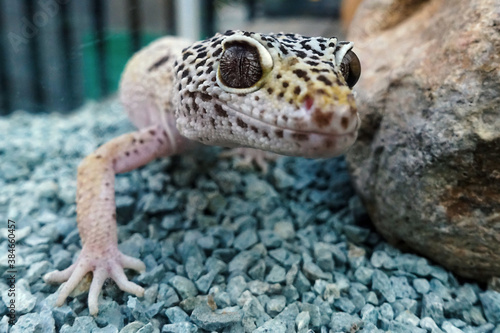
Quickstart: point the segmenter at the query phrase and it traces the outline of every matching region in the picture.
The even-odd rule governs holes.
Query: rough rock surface
[[[496,0],[428,0],[424,1],[392,0],[364,1],[350,27],[348,39],[356,42],[356,52],[361,60],[363,68],[362,78],[357,87],[359,109],[363,123],[358,141],[347,156],[356,189],[364,202],[377,229],[392,243],[409,248],[431,258],[462,276],[481,280],[500,275],[500,3]]]

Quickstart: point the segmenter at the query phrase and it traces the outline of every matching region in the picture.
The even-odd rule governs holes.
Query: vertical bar
[[[165,6],[166,28],[166,33],[170,35],[176,35],[177,30],[176,29],[176,17],[175,12],[176,14],[175,0],[165,0]]]
[[[97,58],[97,76],[99,77],[100,95],[101,97],[108,94],[109,90],[107,82],[106,60],[105,33],[105,5],[102,0],[92,0],[92,4],[91,8],[92,12],[91,14],[94,20],[94,35],[96,48]]]
[[[32,86],[34,97],[32,110],[35,111],[42,110],[44,107],[44,97],[42,83],[41,58],[39,38],[38,34],[33,37],[29,39],[28,45],[29,51],[29,64],[31,77],[30,79]],[[24,0],[24,10],[28,18],[33,18],[35,14],[35,2],[30,0]]]
[[[177,31],[179,36],[192,40],[198,40],[200,37],[201,25],[200,21],[201,15],[201,2],[204,0],[176,0],[176,13],[178,18],[177,23]]]
[[[248,20],[251,21],[255,20],[256,14],[256,0],[246,0],[247,7],[248,13]]]
[[[61,56],[63,75],[62,86],[66,99],[65,107],[71,109],[75,108],[78,104],[75,92],[74,81],[74,56],[72,53],[72,47],[73,43],[72,36],[72,28],[70,20],[69,5],[62,3],[60,6],[60,26],[59,24],[60,39],[62,46],[62,58]]]
[[[205,0],[202,2],[204,7],[203,10],[203,15],[202,38],[212,37],[215,33],[215,5],[213,0]]]
[[[131,50],[133,54],[141,48],[141,29],[142,25],[141,18],[141,9],[139,0],[128,0],[128,13],[129,27],[131,39]]]
[[[6,30],[5,23],[2,13],[6,12],[3,8],[0,11],[0,87],[2,90],[0,93],[0,114],[5,114],[9,113],[11,108],[10,97],[10,92],[8,79],[7,74],[7,58],[4,50],[7,48],[7,39],[5,38],[7,29]],[[5,6],[5,4],[0,1],[0,7]]]

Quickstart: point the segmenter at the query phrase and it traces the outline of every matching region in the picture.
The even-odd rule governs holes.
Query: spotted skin
[[[127,65],[120,82],[120,98],[131,121],[138,127],[137,131],[120,136],[106,143],[84,159],[78,169],[77,200],[77,222],[82,242],[82,250],[75,263],[65,270],[48,273],[44,277],[45,281],[55,283],[66,282],[60,290],[55,305],[61,305],[89,271],[93,273],[88,299],[89,312],[94,315],[98,313],[98,297],[105,279],[112,278],[120,289],[139,296],[143,295],[144,289],[126,278],[123,268],[130,268],[143,273],[145,266],[140,260],[123,255],[118,249],[114,189],[115,174],[129,171],[144,165],[158,157],[178,154],[199,144],[255,148],[284,155],[311,157],[332,157],[342,153],[355,142],[359,122],[353,93],[341,72],[345,55],[354,46],[349,42],[339,42],[336,38],[306,37],[294,34],[264,34],[240,31],[229,31],[206,40],[194,43],[179,38],[165,37],[153,43],[133,56]]]

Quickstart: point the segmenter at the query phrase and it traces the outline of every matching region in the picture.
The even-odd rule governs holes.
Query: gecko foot
[[[230,158],[235,156],[239,156],[244,157],[235,164],[238,166],[243,166],[245,167],[250,166],[254,163],[261,169],[263,173],[267,173],[269,165],[269,161],[274,161],[281,157],[281,155],[261,150],[250,148],[236,148],[228,150],[222,152],[219,156],[223,158]]]
[[[66,282],[61,289],[56,302],[56,306],[61,306],[69,295],[78,285],[88,272],[92,272],[93,276],[88,295],[89,314],[94,315],[98,314],[98,297],[104,283],[107,278],[113,279],[121,290],[142,297],[144,293],[144,289],[138,285],[128,280],[124,272],[124,268],[133,269],[140,272],[145,272],[145,266],[143,262],[138,259],[122,254],[115,245],[112,249],[98,253],[83,248],[76,262],[66,269],[61,271],[55,271],[45,274],[43,278],[45,282],[52,283],[59,283]]]

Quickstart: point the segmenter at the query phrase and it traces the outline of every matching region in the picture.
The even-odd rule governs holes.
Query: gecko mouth
[[[282,155],[308,157],[311,158],[322,158],[338,156],[346,151],[354,142],[357,136],[357,131],[360,125],[359,115],[356,118],[356,124],[353,130],[341,133],[316,130],[306,130],[289,127],[281,126],[264,121],[236,111],[237,116],[235,120],[245,132],[242,144],[249,147],[271,151]]]

